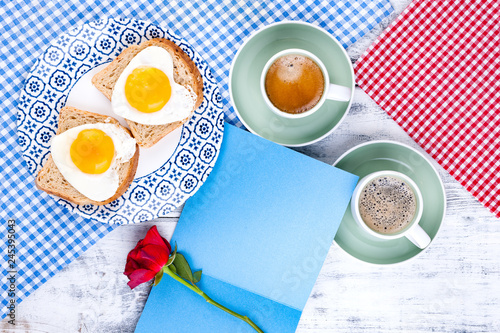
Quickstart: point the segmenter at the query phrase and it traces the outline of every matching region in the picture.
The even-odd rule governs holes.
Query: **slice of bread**
[[[173,59],[174,71],[174,81],[179,84],[191,88],[197,97],[194,109],[191,112],[190,116],[180,121],[175,122],[163,125],[146,125],[126,120],[130,128],[133,135],[141,147],[151,147],[169,133],[179,127],[190,119],[195,110],[200,106],[203,100],[203,83],[202,78],[198,69],[194,63],[184,51],[174,43],[166,39],[160,38],[156,38],[144,42],[139,45],[134,45],[127,48],[106,67],[92,78],[92,84],[110,100],[115,84],[122,72],[132,59],[136,55],[142,50],[150,46],[158,46],[163,48],[169,52]]]
[[[113,201],[125,193],[134,178],[137,169],[139,157],[139,148],[136,144],[136,151],[133,157],[127,162],[120,164],[118,169],[119,181],[120,185],[113,197],[101,202],[94,201],[84,196],[65,180],[55,164],[50,154],[43,167],[38,174],[35,181],[37,187],[42,190],[52,195],[54,195],[78,205],[92,204],[97,205],[103,205]],[[124,129],[130,134],[130,132],[125,127],[121,126],[117,120],[111,117],[77,109],[73,107],[64,106],[60,112],[57,134],[62,133],[71,128],[82,125],[87,124],[103,123],[114,124]]]

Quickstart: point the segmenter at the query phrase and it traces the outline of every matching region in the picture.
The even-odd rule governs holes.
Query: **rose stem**
[[[163,269],[164,273],[166,273],[171,277],[182,284],[201,296],[209,303],[241,320],[247,323],[256,331],[260,333],[264,333],[249,317],[241,315],[231,310],[216,302],[203,292],[200,288],[193,284],[188,283],[188,282],[180,277],[172,271],[170,269],[168,266],[164,266]]]

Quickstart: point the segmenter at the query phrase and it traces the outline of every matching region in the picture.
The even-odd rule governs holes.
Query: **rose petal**
[[[168,260],[171,251],[171,247],[168,241],[159,234],[156,226],[152,226],[148,231],[144,239],[139,240],[134,249],[128,253],[124,274],[131,280],[128,284],[132,289],[138,285],[152,279],[162,268]]]
[[[128,258],[126,264],[124,274],[128,276],[129,275],[134,271],[141,268],[139,264],[134,259]]]
[[[128,253],[127,258],[127,262],[130,259],[134,259],[138,257],[139,253],[139,251],[140,247],[137,247],[135,248]]]
[[[138,263],[140,267],[150,269],[157,272],[167,263],[169,255],[164,248],[156,245],[148,245],[139,250],[138,256],[134,260]]]
[[[137,286],[145,282],[149,281],[153,278],[155,277],[156,273],[152,271],[145,269],[141,269],[134,271],[129,277],[130,281],[127,283],[131,289],[133,289]]]
[[[168,249],[169,254],[170,254],[172,250],[171,251],[171,246],[169,242],[163,237],[161,237]]]
[[[160,235],[156,227],[157,226],[152,226],[148,231],[144,239],[143,245],[152,244],[154,244],[165,248],[168,252],[169,254],[171,251],[171,247],[168,241]]]

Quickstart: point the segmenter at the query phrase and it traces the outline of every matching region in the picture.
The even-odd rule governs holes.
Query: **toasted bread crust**
[[[127,162],[123,165],[127,171],[124,175],[120,175],[121,181],[120,185],[115,194],[110,198],[104,201],[94,201],[84,196],[65,180],[55,164],[50,153],[47,160],[35,179],[35,183],[37,188],[50,194],[54,195],[78,205],[92,204],[95,205],[104,205],[115,200],[125,193],[133,180],[137,169],[139,158],[139,147],[136,143],[136,150],[134,156]],[[124,129],[130,134],[129,130],[120,125],[116,119],[106,116],[66,106],[62,108],[59,117],[59,122],[57,134],[62,133],[69,129],[83,124],[106,123],[114,124]]]
[[[163,38],[156,38],[144,42],[139,45],[134,45],[127,48],[105,68],[93,76],[92,80],[92,84],[110,100],[112,95],[115,84],[124,69],[129,63],[134,56],[144,49],[150,46],[158,46],[163,48],[170,53],[174,62],[174,81],[182,85],[187,86],[193,90],[197,97],[194,109],[191,112],[190,116],[180,121],[175,122],[163,125],[146,125],[126,120],[130,128],[133,135],[141,147],[151,147],[172,131],[181,126],[190,119],[194,112],[203,102],[203,82],[201,74],[195,64],[181,48],[171,41]]]
[[[68,106],[64,106],[59,113],[58,126],[56,134],[60,134],[71,128],[81,125],[86,124],[105,123],[114,124],[118,125],[126,130],[130,133],[126,128],[120,125],[119,121],[109,116],[104,115],[78,109],[74,107]]]

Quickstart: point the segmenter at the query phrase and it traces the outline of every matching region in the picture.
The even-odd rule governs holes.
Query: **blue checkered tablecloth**
[[[0,186],[0,209],[2,221],[0,225],[0,250],[2,257],[1,289],[2,319],[8,313],[10,283],[8,279],[12,270],[16,270],[16,299],[18,304],[58,271],[80,255],[98,240],[113,230],[116,226],[92,222],[68,213],[49,196],[35,188],[33,175],[28,172],[17,143],[16,109],[17,101],[24,79],[36,60],[55,37],[73,26],[104,17],[130,17],[153,22],[166,28],[172,29],[189,43],[203,56],[218,78],[225,105],[226,121],[241,127],[229,103],[228,77],[231,60],[246,37],[256,30],[270,23],[285,20],[302,20],[321,26],[337,37],[345,47],[356,41],[393,11],[389,0],[352,0],[322,1],[318,0],[300,1],[287,0],[273,1],[230,1],[202,0],[170,1],[158,6],[153,0],[128,2],[106,1],[89,2],[82,0],[60,1],[6,1],[0,0],[0,76],[2,80],[0,98],[1,111],[0,138],[1,181]],[[16,265],[9,268],[7,219],[16,219],[17,254]]]

